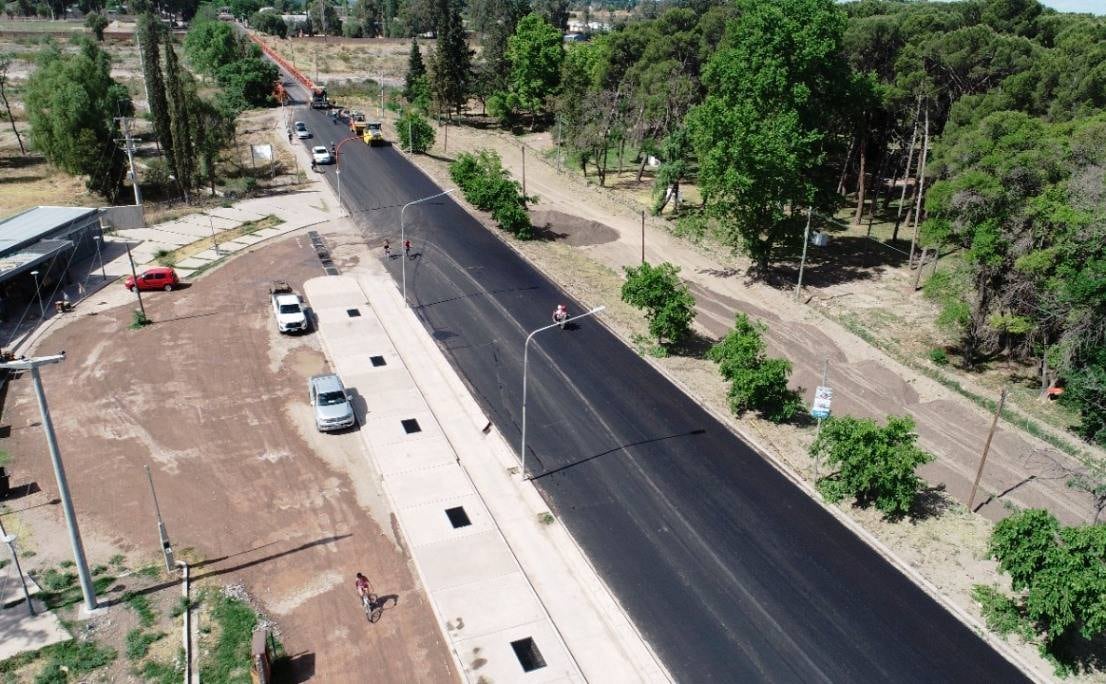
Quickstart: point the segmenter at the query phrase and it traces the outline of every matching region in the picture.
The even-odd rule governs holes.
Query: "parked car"
[[[356,420],[352,405],[348,395],[339,377],[334,374],[313,375],[309,380],[309,394],[310,402],[314,409],[316,427],[320,431],[332,431],[339,430],[353,426]]]
[[[333,162],[333,160],[328,150],[325,146],[316,146],[312,148],[313,158],[316,164],[329,164]]]
[[[270,287],[271,301],[279,333],[304,332],[309,329],[308,320],[300,298],[286,281],[274,281]]]
[[[300,121],[296,121],[294,124],[294,128],[297,138],[302,139],[308,139],[312,137],[311,133],[306,126],[304,122]]]
[[[178,276],[174,269],[170,267],[156,267],[147,270],[138,275],[137,286],[139,291],[158,290],[170,291],[180,284]],[[128,290],[133,291],[136,285],[135,276],[128,276],[123,283]]]

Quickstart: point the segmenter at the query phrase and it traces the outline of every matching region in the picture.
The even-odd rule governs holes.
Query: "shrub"
[[[425,153],[435,142],[435,132],[433,128],[425,118],[413,109],[406,109],[396,121],[398,135],[403,148],[413,153]]]
[[[650,332],[660,345],[676,343],[687,334],[694,314],[695,301],[685,284],[679,278],[679,268],[666,262],[654,267],[646,262],[637,267],[625,267],[627,278],[621,289],[621,298],[626,302],[640,309],[644,309]]]
[[[286,38],[288,28],[282,17],[274,12],[261,12],[253,15],[250,19],[250,23],[251,27],[263,33],[276,36],[282,38]]]
[[[510,232],[521,239],[532,238],[532,225],[524,204],[529,199],[522,194],[520,184],[509,177],[509,173],[503,168],[498,154],[489,150],[483,150],[476,154],[461,153],[450,166],[450,174],[468,201],[479,209],[490,212],[501,228]]]
[[[138,660],[146,656],[149,650],[150,645],[165,636],[164,633],[146,633],[137,628],[129,631],[126,636],[125,643],[125,649],[126,657],[130,660]]]
[[[980,606],[987,628],[1004,637],[1012,633],[1016,633],[1029,642],[1034,636],[1034,630],[1031,622],[1027,618],[1017,602],[990,586],[978,584],[972,587],[971,596]]]
[[[931,349],[929,352],[929,359],[936,365],[943,366],[949,364],[949,358],[947,353],[944,348],[937,347]]]
[[[777,423],[789,421],[804,410],[799,392],[789,389],[788,384],[791,368],[791,363],[783,359],[773,359],[766,356],[762,333],[766,328],[761,324],[750,321],[745,314],[737,314],[735,321],[735,327],[727,336],[708,351],[707,357],[718,364],[721,375],[731,383],[728,394],[732,411],[738,415],[754,409],[766,420]]]
[[[874,420],[849,417],[831,418],[825,422],[810,449],[812,456],[824,456],[828,465],[837,471],[820,479],[817,486],[828,501],[837,502],[848,496],[854,496],[859,507],[872,505],[889,517],[900,517],[908,514],[924,481],[916,475],[915,468],[933,460],[933,455],[916,446],[917,436],[912,418],[891,416],[882,428]]]

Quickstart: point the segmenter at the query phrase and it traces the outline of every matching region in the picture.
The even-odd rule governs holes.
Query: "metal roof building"
[[[79,259],[93,250],[92,236],[100,234],[99,212],[96,208],[41,206],[20,213],[0,221],[0,284],[9,281],[72,249],[72,255],[66,255],[66,260]]]

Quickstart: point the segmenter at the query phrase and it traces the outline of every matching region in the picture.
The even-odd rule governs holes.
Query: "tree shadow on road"
[[[304,652],[293,655],[287,655],[279,657],[273,662],[272,673],[273,681],[292,684],[300,684],[314,678],[315,672],[315,654],[311,652]]]

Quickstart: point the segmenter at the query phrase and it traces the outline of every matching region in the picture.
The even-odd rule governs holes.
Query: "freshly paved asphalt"
[[[558,519],[567,526],[673,675],[680,681],[875,682],[1021,681],[1020,672],[768,464],[764,459],[594,320],[585,319],[573,329],[539,334],[531,351],[527,467]],[[407,262],[407,294],[417,313],[500,430],[517,445],[519,437],[523,343],[528,331],[547,324],[554,305],[565,301],[573,313],[583,309],[448,198],[410,207],[405,218],[413,255]],[[355,140],[342,148],[342,196],[374,247],[386,236],[400,254],[399,206],[441,190],[393,148],[371,148]],[[317,136],[306,144],[329,144],[346,133],[319,112],[304,109],[297,114]],[[398,281],[401,257],[387,262]],[[335,166],[323,171],[333,184]]]

